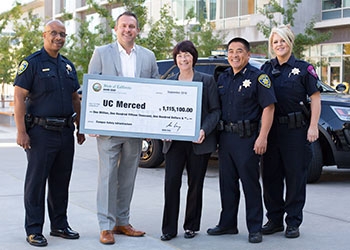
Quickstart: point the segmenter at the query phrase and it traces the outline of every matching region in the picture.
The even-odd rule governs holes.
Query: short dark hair
[[[136,14],[130,11],[126,11],[124,12],[118,16],[116,20],[116,24],[117,24],[120,18],[120,17],[125,16],[131,16],[135,18],[136,19],[137,27],[138,29],[139,27],[139,22],[137,17]]]
[[[250,50],[250,46],[249,42],[245,39],[240,37],[236,37],[232,39],[228,42],[227,46],[227,50],[228,50],[229,46],[232,42],[238,42],[243,44],[245,48],[249,53]]]
[[[176,56],[181,52],[187,52],[191,54],[193,58],[193,64],[192,66],[194,67],[197,61],[198,57],[198,52],[194,45],[191,41],[187,40],[183,40],[185,41],[180,42],[174,47],[173,52],[173,57],[175,65],[177,65],[176,60]]]

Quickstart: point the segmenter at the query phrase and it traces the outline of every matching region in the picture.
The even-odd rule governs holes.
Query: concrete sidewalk
[[[207,227],[215,226],[218,220],[220,211],[220,199],[218,183],[218,170],[216,166],[209,166],[205,181],[204,194],[204,200],[201,230],[194,239],[184,239],[182,227],[184,211],[186,183],[186,178],[184,174],[178,237],[166,242],[160,241],[163,203],[163,192],[164,168],[146,169],[139,168],[137,177],[131,212],[131,222],[135,228],[146,231],[146,237],[135,238],[117,235],[115,245],[102,245],[99,241],[99,231],[96,214],[96,197],[97,153],[95,139],[88,137],[84,146],[77,145],[73,172],[70,189],[70,195],[68,211],[69,221],[73,229],[79,232],[81,236],[79,240],[67,240],[55,237],[49,236],[49,221],[46,217],[44,233],[48,241],[47,249],[72,250],[87,249],[149,249],[153,250],[182,249],[186,250],[203,249],[218,249],[222,250],[231,249],[269,249],[286,250],[297,249],[310,250],[349,249],[350,217],[350,171],[342,171],[340,177],[337,170],[324,174],[319,183],[308,185],[307,196],[307,203],[305,207],[304,222],[300,228],[301,236],[296,239],[286,239],[282,232],[269,236],[264,236],[263,242],[259,244],[250,244],[247,240],[248,234],[245,223],[244,198],[242,194],[239,215],[239,235],[210,236],[206,234]],[[23,187],[26,168],[26,157],[24,151],[15,144],[16,131],[14,126],[0,126],[0,250],[25,249],[37,249],[25,242],[23,195]]]

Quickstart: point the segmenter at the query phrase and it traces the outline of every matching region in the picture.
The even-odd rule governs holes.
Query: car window
[[[215,80],[217,80],[220,73],[222,73],[229,65],[226,58],[221,58],[212,57],[208,58],[198,58],[198,60],[194,68],[198,71],[209,74],[214,76]],[[158,64],[159,73],[161,74],[161,78],[163,79],[167,79],[173,76],[179,72],[179,71],[178,67],[174,64],[173,60],[169,59],[170,60],[161,60],[157,62]],[[250,64],[255,67],[260,69],[260,68],[263,63],[263,61],[256,60],[251,58],[249,61]]]
[[[173,63],[172,67],[171,65],[169,69],[168,67],[168,70],[163,74],[161,74],[161,79],[167,79],[171,77],[179,72],[179,68],[175,65]]]
[[[329,86],[322,82],[323,81],[318,80],[319,88],[320,92],[336,92],[333,88]]]

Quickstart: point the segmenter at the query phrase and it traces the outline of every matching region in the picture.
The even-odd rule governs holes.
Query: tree
[[[83,74],[88,72],[88,64],[90,60],[95,47],[104,44],[111,42],[113,38],[111,32],[106,32],[106,28],[100,24],[95,27],[95,32],[89,31],[89,26],[90,22],[86,20],[85,21],[77,19],[76,21],[80,23],[79,29],[77,33],[69,38],[66,45],[62,51],[74,64],[76,68],[79,81],[82,82],[83,78]]]
[[[174,18],[170,13],[170,8],[168,5],[164,5],[160,11],[160,19],[153,23],[151,20],[149,24],[150,26],[150,30],[146,37],[139,39],[139,43],[144,46],[153,51],[157,59],[165,59],[171,57],[171,52],[173,47],[176,42],[184,39],[184,30],[183,26],[177,25]]]
[[[88,72],[88,64],[95,47],[112,42],[115,38],[113,35],[113,30],[115,23],[111,14],[111,7],[122,6],[127,10],[134,12],[138,17],[141,30],[146,23],[147,11],[144,5],[145,0],[108,0],[109,5],[99,5],[93,0],[87,0],[90,9],[90,13],[98,13],[102,21],[91,30],[91,26],[92,20],[87,20],[84,18],[75,20],[79,23],[79,28],[76,34],[73,34],[67,37],[66,44],[62,49],[61,53],[68,57],[76,66],[80,82],[84,73]],[[18,65],[23,58],[40,49],[43,45],[42,36],[42,32],[43,20],[36,18],[30,12],[27,18],[21,21],[21,5],[17,4],[11,11],[0,16],[0,33],[6,26],[10,20],[13,24],[13,34],[0,37],[0,77],[3,84],[13,82]],[[178,42],[186,39],[183,25],[177,25],[175,18],[170,13],[170,6],[164,6],[161,10],[161,19],[154,22],[149,21],[150,31],[147,33],[140,33],[137,43],[142,45],[154,51],[157,59],[165,59],[170,57],[173,46]],[[187,39],[192,39],[198,49],[200,56],[206,56],[210,55],[211,50],[217,49],[218,45],[223,43],[223,36],[217,36],[213,31],[213,27],[202,18],[200,22],[192,27],[189,31]],[[72,20],[73,16],[72,13],[64,13],[61,17],[62,21]],[[188,13],[188,24],[193,15],[193,11]]]
[[[220,45],[224,43],[225,34],[216,34],[210,22],[206,21],[201,12],[198,24],[190,24],[192,19],[193,21],[196,16],[193,7],[188,11],[185,18],[186,25],[178,25],[175,18],[170,12],[170,6],[166,5],[162,7],[161,12],[160,19],[155,22],[150,22],[149,24],[151,28],[147,36],[140,41],[141,44],[150,49],[155,53],[157,59],[166,59],[171,58],[171,52],[176,43],[185,39],[191,40],[195,45],[198,51],[199,56],[205,57],[210,56],[212,51],[217,49]]]
[[[286,8],[281,7],[279,3],[275,0],[271,0],[269,4],[264,8],[258,9],[259,13],[263,14],[268,20],[268,24],[262,22],[257,24],[257,29],[264,34],[265,37],[268,38],[273,27],[283,24],[289,24],[292,28],[294,25],[294,14],[298,11],[298,6],[303,0],[288,0],[287,3]],[[297,58],[304,58],[303,52],[309,47],[320,43],[329,39],[331,35],[331,32],[323,33],[319,32],[314,29],[314,24],[315,22],[313,18],[306,26],[305,29],[304,34],[300,33],[295,35],[295,38],[293,52]],[[274,17],[279,13],[282,17],[282,23],[277,22]]]
[[[41,31],[38,29],[42,20],[34,18],[31,12],[29,12],[28,17],[23,19],[20,18],[22,14],[19,3],[8,12],[1,15],[0,33],[2,33],[0,40],[0,73],[2,85],[1,98],[3,108],[5,103],[4,90],[5,84],[12,83],[14,79],[19,63],[26,56],[32,53],[42,46],[42,38]],[[3,32],[7,25],[11,20],[13,24],[13,30],[7,34]]]
[[[224,42],[227,33],[220,33],[215,32],[214,28],[210,22],[206,21],[203,15],[203,12],[199,13],[199,23],[191,26],[189,25],[189,21],[194,18],[196,13],[195,14],[193,6],[189,11],[186,16],[186,20],[188,21],[187,26],[189,26],[188,33],[187,32],[188,39],[192,41],[196,46],[199,56],[206,57],[210,56],[214,50],[217,50]]]
[[[115,21],[112,16],[108,5],[101,6],[93,0],[86,0],[91,12],[96,12],[103,21],[91,29],[89,28],[92,21],[85,18],[81,19],[77,18],[75,21],[79,23],[79,29],[77,33],[67,38],[66,46],[63,48],[62,53],[65,53],[69,59],[73,62],[76,68],[79,81],[82,82],[83,78],[83,74],[88,72],[88,64],[91,58],[93,52],[96,46],[100,46],[109,43],[113,42],[113,30],[115,23]],[[146,10],[142,5],[145,0],[132,0],[134,1],[126,0],[123,1],[119,0],[109,0],[108,3],[113,4],[123,5],[125,9],[134,12],[138,17],[141,28],[145,22]],[[67,20],[71,19],[71,16],[67,15],[66,14]]]
[[[13,21],[14,23],[13,27],[14,35],[14,40],[16,41],[16,45],[12,47],[12,59],[14,67],[13,68],[17,71],[17,66],[24,58],[38,50],[42,49],[43,43],[42,32],[43,20],[40,19],[33,16],[32,12],[28,12],[28,16],[22,19],[17,19]]]

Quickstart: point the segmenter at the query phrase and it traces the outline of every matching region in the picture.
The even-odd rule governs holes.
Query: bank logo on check
[[[95,92],[99,92],[102,88],[102,85],[99,83],[97,82],[93,84],[92,87]]]

